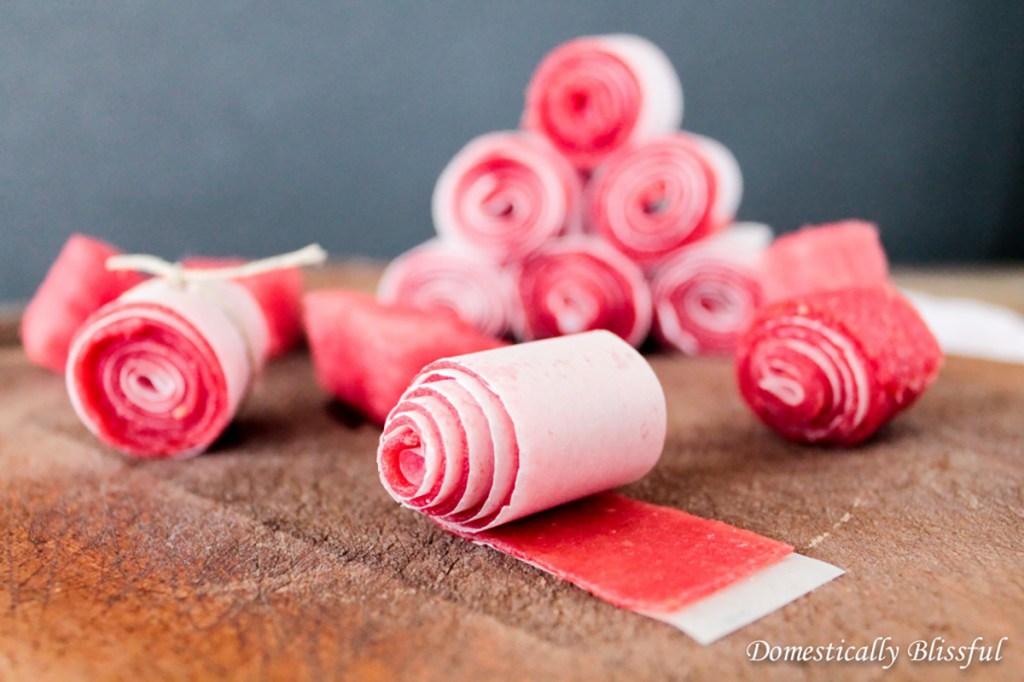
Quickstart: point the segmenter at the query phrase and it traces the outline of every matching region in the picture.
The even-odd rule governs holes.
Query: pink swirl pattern
[[[759,256],[771,240],[771,229],[764,225],[742,224],[702,243],[682,250],[659,267],[653,276],[651,287],[654,304],[654,333],[662,344],[690,355],[732,353],[739,336],[751,322],[763,299]]]
[[[684,247],[718,232],[733,221],[742,193],[742,180],[738,164],[730,152],[722,145],[710,139],[684,133],[677,133],[649,141],[619,153],[607,160],[596,172],[588,188],[587,213],[589,228],[632,259],[646,267],[654,266]]]
[[[682,86],[668,58],[656,45],[638,36],[620,34],[580,38],[564,43],[544,58],[533,75],[527,89],[523,126],[544,135],[583,173],[591,170],[610,154],[631,144],[678,128],[682,123],[683,103]]]
[[[602,329],[610,330],[635,347],[643,342],[650,330],[652,317],[651,294],[643,273],[633,262],[599,239],[591,236],[574,236],[554,241],[524,261],[518,268],[513,325],[514,334],[524,341]]]
[[[67,389],[74,409],[85,425],[103,442],[128,455],[140,458],[185,458],[208,449],[233,418],[252,381],[261,370],[267,354],[268,330],[258,305],[246,289],[233,282],[208,282],[183,286],[163,280],[153,280],[131,290],[99,311],[83,325],[72,344],[66,371]]]
[[[601,331],[470,354],[433,363],[422,370],[388,417],[378,448],[378,464],[382,483],[394,499],[460,533],[476,532],[639,479],[656,464],[663,446],[666,429],[665,403],[660,384],[643,357],[611,333]]]
[[[385,303],[396,303],[423,310],[449,310],[483,334],[498,338],[508,332],[511,316],[511,294],[509,281],[504,271],[480,259],[470,252],[435,239],[422,244],[392,260],[384,272],[377,291],[378,298]]]
[[[506,263],[519,259],[538,249],[551,238],[570,232],[580,231],[580,180],[568,162],[544,139],[528,132],[509,131],[486,134],[472,140],[451,160],[438,178],[432,200],[433,219],[437,232],[444,240],[466,247],[491,262]]]

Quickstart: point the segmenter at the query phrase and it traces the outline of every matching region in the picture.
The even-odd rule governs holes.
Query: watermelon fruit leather
[[[302,298],[304,283],[301,268],[285,268],[247,277],[237,278],[237,282],[247,288],[257,301],[265,317],[269,332],[268,360],[283,355],[296,347],[302,336]],[[189,257],[182,262],[186,268],[209,269],[238,266],[246,263],[244,259],[233,258]]]
[[[780,435],[796,442],[851,446],[867,440],[893,416],[909,407],[935,381],[943,359],[937,341],[912,305],[893,288],[887,287],[850,288],[795,297],[763,308],[742,338],[737,351],[737,374],[741,395],[759,418]]]
[[[810,293],[854,287],[866,287],[889,286],[888,262],[875,225],[858,219],[806,227],[795,232],[779,237],[766,251],[762,260],[764,297],[768,303]]]
[[[59,373],[64,371],[70,345],[74,334],[88,317],[102,307],[144,280],[141,274],[129,271],[107,271],[106,260],[122,252],[101,240],[81,234],[74,234],[69,238],[24,312],[20,332],[23,346],[28,357],[33,363]]]
[[[508,344],[489,336],[483,335],[449,311],[423,311],[405,306],[381,303],[371,296],[348,290],[335,289],[311,291],[304,296],[304,323],[318,381],[325,390],[381,425],[406,388],[425,365],[441,358],[497,348]]]

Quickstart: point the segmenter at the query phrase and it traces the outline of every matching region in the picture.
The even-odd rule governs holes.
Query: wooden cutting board
[[[784,645],[866,644],[887,635],[904,649],[915,640],[943,637],[949,645],[1009,637],[1002,663],[971,667],[980,678],[1020,679],[1024,654],[1024,367],[953,358],[925,399],[868,445],[846,452],[785,444],[760,426],[739,401],[728,361],[652,355],[651,360],[666,389],[671,415],[665,456],[652,474],[626,491],[638,498],[721,520],[791,543],[804,553],[844,567],[847,575],[714,645],[702,648],[672,628],[599,602],[582,591],[502,555],[453,537],[390,501],[377,480],[374,457],[378,431],[327,400],[315,386],[308,358],[302,352],[271,366],[239,418],[212,453],[187,462],[131,463],[97,444],[72,415],[60,378],[26,364],[19,347],[0,347],[0,679],[505,679],[873,679],[882,675],[877,663],[818,664],[750,663],[744,653],[753,639]],[[905,652],[895,672],[912,679],[960,679],[956,664],[907,664]],[[368,266],[321,272],[314,284],[370,285],[377,271]]]

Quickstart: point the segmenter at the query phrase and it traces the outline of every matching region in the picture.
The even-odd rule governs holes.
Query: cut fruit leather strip
[[[407,387],[424,365],[444,357],[496,348],[506,345],[503,341],[480,333],[447,310],[425,311],[398,304],[385,304],[366,294],[341,289],[309,291],[304,298],[304,324],[318,383],[329,393],[375,422],[382,424]]]
[[[22,318],[20,332],[23,346],[29,359],[36,364],[56,372],[64,372],[71,342],[77,330],[86,319],[103,306],[145,279],[137,272],[109,272],[105,266],[107,259],[122,252],[100,240],[76,233],[68,239],[24,313]]]
[[[806,227],[792,233],[781,236],[765,251],[763,261],[765,301],[769,303],[805,294],[851,287],[884,287],[889,285],[888,261],[875,225],[858,219]]]
[[[510,283],[504,271],[482,260],[472,252],[438,239],[432,239],[395,258],[384,271],[377,290],[378,299],[386,303],[395,303],[423,310],[449,310],[483,334],[495,337],[503,336],[508,331],[511,317],[511,296]]]
[[[633,500],[607,490],[640,479],[659,459],[666,432],[666,409],[660,383],[642,356],[612,333],[597,331],[441,360],[423,369],[389,416],[381,438],[377,461],[382,483],[395,501],[425,514],[447,530],[476,543],[489,546],[580,586],[612,604],[673,624],[706,643],[774,610],[842,572],[837,569],[789,575],[770,569],[792,555],[791,546],[715,521],[703,520],[680,511]],[[737,606],[735,594],[742,594],[751,604]],[[704,599],[717,599],[721,607],[706,607]]]
[[[721,522],[703,519],[671,508],[641,502],[616,493],[601,493],[515,522],[464,537],[485,544],[564,579],[617,606],[651,615],[671,613],[785,558],[794,551],[791,546]]]
[[[732,353],[739,335],[746,329],[762,301],[760,256],[771,240],[771,230],[765,224],[734,224],[727,230],[707,240],[683,249],[656,269],[651,282],[651,289],[655,314],[655,335],[662,344],[691,355]]]
[[[562,44],[544,58],[533,75],[527,88],[523,124],[524,128],[542,133],[581,171],[586,172],[594,168],[608,155],[628,145],[672,131],[681,125],[683,113],[683,92],[678,76],[666,55],[650,41],[635,35],[614,34],[579,38]]]
[[[301,305],[304,283],[301,268],[295,267],[279,269],[233,280],[249,290],[259,304],[267,323],[269,333],[268,358],[275,358],[285,354],[296,347],[302,336]],[[183,267],[190,269],[216,269],[245,264],[247,260],[235,258],[189,257],[182,262]]]
[[[523,257],[536,250],[554,236],[580,231],[582,186],[579,177],[565,158],[542,137],[525,131],[504,131],[482,135],[472,140],[454,156],[439,176],[432,197],[433,219],[438,235],[444,239],[471,249],[486,260],[496,263],[507,263]]]
[[[936,378],[943,356],[935,338],[911,304],[891,287],[845,289],[801,296],[767,306],[760,311],[737,348],[737,374],[742,397],[763,422],[784,437],[801,442],[852,446],[867,439],[892,417],[911,405]]]
[[[607,159],[596,171],[588,187],[586,207],[588,229],[599,235],[632,259],[646,267],[653,267],[687,246],[719,231],[732,223],[742,195],[742,178],[738,164],[732,154],[721,144],[709,138],[680,132],[650,140],[622,151]]]
[[[140,458],[181,457],[195,456],[210,446],[229,424],[266,359],[268,332],[263,315],[253,296],[239,284],[226,281],[193,282],[188,285],[156,278],[131,290],[97,312],[82,327],[73,342],[66,371],[67,387],[72,404],[84,424],[102,441],[124,453]]]
[[[532,340],[599,329],[611,331],[636,347],[646,338],[651,326],[652,312],[650,290],[642,272],[636,264],[597,237],[586,235],[578,235],[555,240],[522,262],[515,271],[515,298],[512,323],[514,334],[521,340]]]

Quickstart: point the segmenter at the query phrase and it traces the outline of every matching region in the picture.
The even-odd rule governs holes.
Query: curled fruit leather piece
[[[650,292],[642,271],[629,259],[601,240],[593,236],[577,235],[553,241],[539,251],[524,260],[515,271],[516,288],[512,322],[515,335],[521,340],[533,340],[599,329],[610,330],[634,346],[638,346],[646,337],[650,329],[652,316]]]
[[[710,239],[684,249],[658,267],[651,282],[655,316],[654,333],[662,344],[690,355],[707,354],[728,354],[734,350],[738,337],[749,325],[762,301],[760,256],[771,241],[772,233],[767,225],[746,223],[736,225]]]
[[[635,35],[616,34],[579,38],[560,45],[542,60],[527,86],[523,126],[544,135],[582,172],[590,171],[610,154],[631,144],[672,131],[681,125],[683,113],[683,93],[679,78],[667,56],[654,43]]]
[[[308,292],[304,298],[304,324],[318,382],[328,393],[376,423],[382,424],[406,387],[424,365],[444,357],[491,349],[506,345],[502,341],[482,334],[448,310],[425,311],[399,304],[385,304],[366,294],[340,289],[327,289]]]
[[[456,154],[439,176],[432,198],[432,212],[436,230],[443,239],[467,247],[491,262],[507,264],[536,250],[552,237],[579,230],[581,184],[571,165],[543,138],[528,132],[508,131],[485,134],[474,139]]]
[[[660,382],[641,354],[608,331],[597,331],[439,360],[425,367],[407,389],[385,424],[378,451],[378,468],[383,485],[396,502],[426,515],[448,531],[496,549],[571,582],[612,603],[673,624],[708,642],[768,612],[745,613],[725,627],[721,609],[734,614],[738,606],[721,595],[736,583],[790,559],[793,547],[719,522],[702,519],[677,510],[637,501],[608,490],[640,479],[657,464],[666,436],[666,405]],[[708,597],[722,599],[717,606],[699,601]],[[814,588],[801,578],[803,593]],[[769,611],[796,597],[788,596]],[[703,611],[687,610],[696,603]]]
[[[124,453],[139,458],[183,458],[201,453],[218,438],[234,417],[253,380],[265,365],[269,335],[262,311],[250,292],[239,284],[229,281],[179,282],[160,278],[141,284],[95,313],[81,328],[71,346],[66,372],[67,389],[74,409],[85,425],[103,442]]]
[[[845,289],[796,297],[764,307],[741,339],[737,352],[737,372],[740,391],[749,406],[765,424],[787,439],[810,444],[853,446],[869,438],[888,420],[911,405],[936,378],[943,358],[937,341],[912,305],[891,287]]]
[[[269,332],[268,358],[272,359],[284,355],[296,347],[302,338],[302,299],[304,280],[301,268],[293,267],[269,271],[237,278],[236,281],[250,291],[259,305],[266,320]],[[183,261],[183,266],[190,269],[212,269],[232,267],[247,263],[245,259],[231,258],[191,257]]]
[[[766,302],[772,302],[806,294],[849,287],[866,287],[887,286],[889,282],[887,257],[880,241],[877,226],[857,219],[813,226],[806,226],[795,232],[778,237],[765,253],[762,264],[764,276],[764,292]]]
[[[742,195],[742,176],[736,159],[724,146],[709,138],[680,132],[647,141],[622,151],[611,157],[596,171],[588,188],[587,205],[588,229],[603,237],[622,252],[645,267],[656,265],[687,245],[714,234],[732,223]]]
[[[105,266],[107,259],[122,252],[109,244],[85,235],[75,234],[68,239],[24,313],[21,323],[20,334],[26,354],[33,363],[59,373],[64,371],[71,341],[76,331],[90,315],[125,292],[143,281],[144,277],[138,273],[122,271],[108,271]]]
[[[449,310],[483,334],[497,338],[508,332],[511,315],[511,294],[510,283],[504,271],[490,263],[483,261],[471,251],[434,239],[418,246],[392,260],[384,272],[377,291],[378,299],[385,303],[398,304],[423,310]]]

